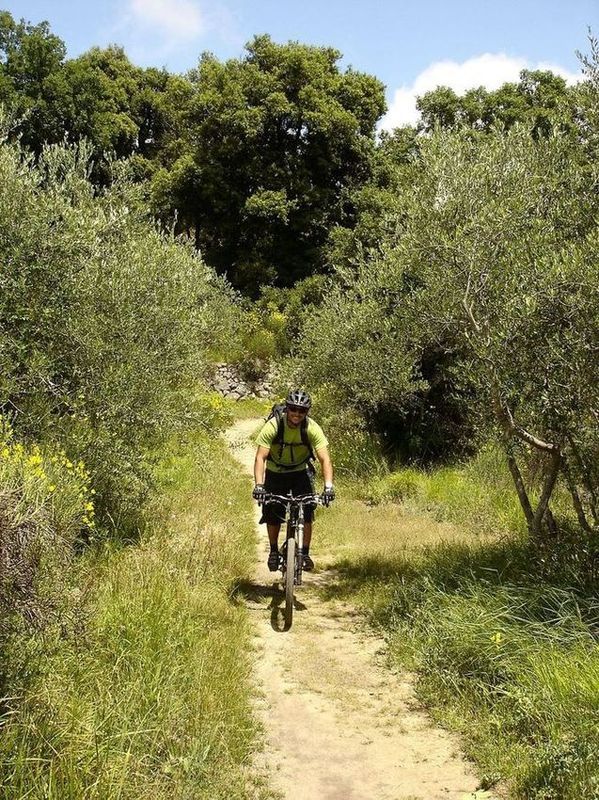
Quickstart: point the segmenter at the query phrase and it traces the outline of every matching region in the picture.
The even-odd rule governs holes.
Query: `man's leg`
[[[304,522],[304,532],[302,554],[303,552],[303,569],[306,571],[310,571],[314,569],[314,563],[309,554],[310,544],[312,536],[312,522]]]
[[[303,544],[304,550],[310,546],[312,534],[312,522],[304,522],[304,529]]]
[[[271,551],[274,549],[278,549],[278,539],[281,525],[280,523],[276,524],[267,523],[267,529],[268,535]]]
[[[279,568],[280,562],[278,546],[278,538],[281,525],[278,523],[275,524],[271,523],[267,523],[267,529],[270,546],[270,550],[267,564],[270,571],[275,573]]]

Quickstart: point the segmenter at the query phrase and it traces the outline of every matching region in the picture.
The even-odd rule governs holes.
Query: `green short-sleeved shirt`
[[[288,426],[286,414],[284,417],[284,445],[273,444],[277,432],[278,422],[274,417],[266,422],[256,437],[255,441],[258,446],[262,446],[272,450],[271,454],[276,461],[289,466],[290,468],[284,468],[279,466],[270,459],[267,463],[267,469],[274,472],[289,472],[305,470],[307,466],[305,460],[308,456],[308,448],[302,443],[300,427],[292,428]],[[328,447],[328,441],[321,428],[313,419],[308,418],[307,434],[314,453],[324,447]]]

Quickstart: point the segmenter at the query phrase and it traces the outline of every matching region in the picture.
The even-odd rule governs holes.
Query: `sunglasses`
[[[307,414],[308,413],[308,409],[301,407],[293,405],[287,405],[286,407],[288,411],[295,413],[303,414]]]

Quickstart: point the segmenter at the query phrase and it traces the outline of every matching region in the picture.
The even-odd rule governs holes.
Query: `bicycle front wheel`
[[[285,613],[284,615],[286,626],[290,627],[292,623],[293,615],[294,587],[296,542],[294,537],[290,537],[286,543],[286,559],[285,582]]]

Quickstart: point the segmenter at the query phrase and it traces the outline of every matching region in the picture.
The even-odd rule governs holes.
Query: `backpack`
[[[308,436],[308,414],[306,414],[303,419],[300,425],[300,434],[302,443],[308,450],[308,454],[301,462],[288,464],[283,464],[276,460],[272,455],[272,447],[267,460],[272,462],[284,470],[290,470],[306,463],[309,471],[314,472],[314,467],[312,463],[315,459],[315,455]],[[275,403],[265,421],[275,418],[277,421],[277,430],[272,445],[279,445],[279,458],[281,458],[285,447],[291,447],[291,459],[293,463],[293,445],[285,443],[284,438],[285,425],[284,420],[286,408],[285,403]]]

